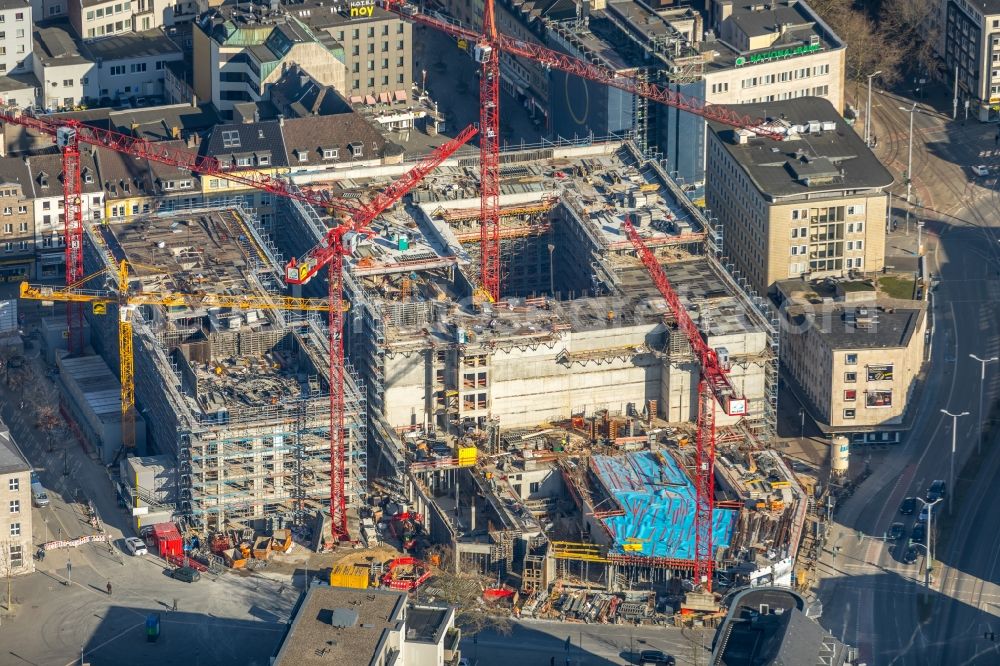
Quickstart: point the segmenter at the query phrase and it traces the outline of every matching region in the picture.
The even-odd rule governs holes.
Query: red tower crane
[[[481,230],[481,286],[492,300],[499,299],[500,281],[499,169],[499,54],[503,52],[538,62],[547,67],[611,86],[647,99],[735,127],[751,129],[759,134],[781,141],[783,135],[762,127],[763,121],[733,111],[724,106],[708,104],[703,100],[619,73],[609,68],[593,64],[533,43],[513,38],[498,32],[495,23],[494,0],[484,0],[483,25],[480,33],[432,15],[422,13],[421,9],[403,0],[381,0],[384,8],[414,22],[436,29],[456,38],[475,44],[474,55],[481,67],[480,88]]]
[[[68,285],[83,279],[83,233],[79,145],[83,143],[144,159],[185,169],[203,176],[213,176],[329,210],[333,209],[348,214],[348,221],[329,230],[323,248],[314,248],[307,256],[317,257],[330,268],[329,306],[331,463],[331,510],[332,536],[336,542],[348,538],[345,489],[344,428],[345,424],[342,272],[344,256],[350,253],[349,234],[363,233],[368,224],[474,136],[476,128],[468,127],[456,137],[436,149],[368,205],[355,206],[317,195],[299,192],[286,180],[244,167],[232,172],[224,169],[215,157],[201,156],[144,139],[91,126],[72,119],[48,119],[24,115],[15,110],[0,109],[0,122],[16,124],[55,138],[62,155],[65,220],[66,278]],[[68,310],[70,352],[82,352],[82,304],[68,303],[80,307]]]
[[[737,128],[748,129],[762,136],[782,141],[784,135],[766,127],[763,119],[755,119],[727,108],[650,83],[536,44],[498,33],[495,26],[494,0],[485,0],[481,34],[457,23],[425,13],[405,0],[381,0],[384,8],[412,21],[435,29],[475,45],[475,55],[482,68],[480,85],[481,213],[481,270],[482,286],[493,300],[499,299],[500,278],[499,271],[499,51],[541,63],[547,67],[613,87],[646,99]],[[655,259],[637,236],[629,236],[699,356],[702,372],[699,393],[698,437],[696,481],[697,493],[695,579],[706,577],[707,589],[712,587],[712,522],[714,479],[713,475],[715,440],[714,407],[711,396],[726,401],[727,411],[747,404],[737,399],[714,350],[707,347],[674,293]]]
[[[637,254],[649,273],[656,287],[665,300],[679,330],[684,333],[699,363],[700,371],[698,394],[699,398],[697,423],[695,472],[696,495],[694,583],[704,582],[706,590],[711,591],[713,570],[713,548],[714,466],[716,437],[715,418],[715,402],[720,403],[728,415],[742,415],[746,413],[746,399],[739,396],[728,375],[729,367],[719,356],[716,350],[708,346],[701,333],[683,306],[652,251],[647,247],[631,222],[625,221],[623,228]]]

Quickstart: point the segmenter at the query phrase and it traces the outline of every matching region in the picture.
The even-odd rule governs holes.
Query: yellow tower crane
[[[123,260],[118,265],[117,290],[98,290],[81,288],[82,284],[109,271],[103,269],[72,285],[56,287],[22,282],[20,286],[20,298],[31,300],[90,303],[95,314],[106,314],[107,304],[117,304],[119,309],[119,345],[121,392],[121,421],[123,448],[130,451],[135,445],[134,408],[135,404],[134,361],[131,314],[141,305],[160,305],[168,307],[225,307],[237,309],[290,310],[303,311],[329,311],[329,300],[269,295],[234,295],[203,292],[182,293],[168,292],[130,292],[128,262]]]

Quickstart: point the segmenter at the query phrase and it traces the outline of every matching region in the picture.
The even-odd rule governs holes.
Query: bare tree
[[[486,580],[480,576],[469,574],[453,574],[439,569],[428,588],[428,592],[433,592],[437,599],[457,607],[456,624],[462,627],[463,633],[473,635],[485,630],[490,630],[503,635],[508,635],[512,632],[513,624],[511,619],[483,601],[482,594],[486,586]]]
[[[10,543],[6,541],[0,544],[0,574],[6,579],[6,593],[5,610],[9,613],[12,609],[12,588],[13,566],[11,555]]]
[[[858,100],[861,84],[867,81],[868,74],[881,70],[881,80],[889,85],[899,79],[903,60],[906,53],[895,36],[887,34],[865,8],[857,8],[851,0],[813,0],[810,4],[846,44],[845,69],[845,83],[854,82],[854,98]]]

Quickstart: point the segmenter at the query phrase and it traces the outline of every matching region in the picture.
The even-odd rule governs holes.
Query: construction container
[[[333,587],[342,587],[356,589],[367,589],[369,586],[369,575],[366,570],[355,567],[342,565],[332,567],[330,575],[330,585]]]
[[[227,566],[234,569],[240,569],[245,568],[247,559],[239,550],[234,548],[223,551],[222,556]]]
[[[176,526],[172,523],[158,523],[153,526],[153,538],[156,545],[157,551],[160,556],[166,558],[170,556],[183,556],[183,540]]]
[[[474,466],[477,461],[478,449],[474,446],[469,447],[458,447],[458,463],[460,467],[467,467]]]
[[[272,532],[272,550],[284,553],[291,550],[293,543],[291,531],[287,529],[279,529]]]
[[[256,538],[254,542],[252,552],[254,559],[263,560],[267,560],[271,554],[272,546],[272,541],[271,537],[262,536]]]

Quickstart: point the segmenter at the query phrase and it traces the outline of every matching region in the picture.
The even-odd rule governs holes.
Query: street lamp
[[[918,238],[917,255],[921,257],[923,253],[922,248],[922,230],[924,227],[925,223],[922,219],[917,221]]]
[[[948,488],[948,492],[954,492],[954,473],[957,433],[957,419],[970,413],[966,411],[958,414],[953,414],[946,410],[941,408],[940,412],[950,417],[953,419],[952,428],[952,440],[951,455],[950,472]],[[952,515],[952,507],[954,503],[950,501],[949,506],[949,515]]]
[[[932,519],[933,511],[933,506],[944,499],[943,496],[931,502],[929,502],[920,497],[915,498],[922,503],[923,507],[927,509],[927,528],[925,532],[925,544],[923,544],[927,553],[925,561],[925,587],[929,587],[929,579],[933,561],[933,557],[931,547]]]
[[[981,364],[981,371],[979,397],[979,403],[978,414],[979,424],[977,444],[977,456],[981,453],[982,434],[983,420],[984,416],[983,411],[985,373],[986,365],[992,362],[1000,360],[995,356],[988,359],[982,359],[975,355],[970,353],[970,357]]]
[[[881,69],[867,76],[868,82],[868,87],[867,102],[865,120],[865,140],[866,146],[871,147],[871,134],[870,132],[871,124],[870,120],[871,116],[872,83],[873,78],[881,74]]]
[[[912,177],[912,155],[913,137],[914,115],[918,110],[917,104],[915,101],[911,108],[901,107],[897,107],[901,110],[906,111],[910,114],[909,127],[908,152],[908,156],[906,176],[906,184],[907,188],[906,195],[907,202],[906,217],[906,236],[909,232],[910,204],[911,199]]]

